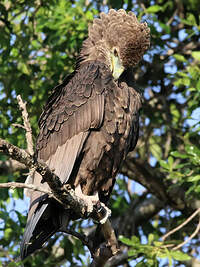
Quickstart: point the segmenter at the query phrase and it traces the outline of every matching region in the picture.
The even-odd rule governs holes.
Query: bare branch
[[[74,190],[68,185],[62,185],[62,184],[59,178],[56,174],[52,172],[46,164],[42,162],[38,162],[30,155],[26,151],[19,148],[15,146],[0,138],[0,151],[12,158],[26,165],[29,169],[34,168],[42,177],[45,182],[47,182],[51,190],[52,191],[45,191],[39,187],[34,187],[36,186],[30,184],[14,183],[1,184],[0,188],[7,187],[15,188],[17,187],[24,188],[28,188],[34,190],[42,191],[43,193],[52,194],[52,197],[56,198],[62,205],[68,208],[70,207],[82,217],[84,218],[85,214],[87,210],[87,203],[77,196],[76,195]],[[95,265],[91,265],[96,267],[103,266],[102,259],[104,263],[111,257],[118,252],[118,245],[116,237],[113,229],[111,225],[109,219],[101,226],[105,238],[107,242],[107,247],[97,249],[94,255],[95,259]],[[93,218],[101,220],[102,219],[101,215],[104,212],[98,213],[98,209],[102,211],[104,209],[104,205],[98,202],[98,206],[97,211],[94,207],[94,211],[89,215]],[[92,249],[89,247],[90,251]]]
[[[79,241],[80,239],[82,243],[87,246],[90,251],[91,255],[93,255],[93,244],[92,240],[88,238],[85,234],[82,234],[72,230],[68,229],[61,229],[60,231],[63,233],[65,233],[73,236],[79,239]]]
[[[22,125],[17,123],[14,123],[11,125],[17,128],[21,128],[25,130],[27,129]]]
[[[97,249],[96,250],[93,255],[93,260],[91,264],[90,263],[90,267],[100,267],[104,266],[108,259],[120,252],[117,239],[115,235],[114,229],[113,229],[109,220],[108,218],[107,221],[103,224],[101,225],[101,229],[103,233],[105,239],[107,243],[106,246],[102,246],[102,245]]]
[[[17,147],[0,138],[0,152],[1,152],[18,161],[24,164],[30,169],[34,168],[42,177],[45,182],[47,182],[55,198],[61,202],[63,206],[69,208],[69,204],[81,217],[85,217],[85,212],[87,209],[87,203],[86,203],[81,199],[77,196],[75,194],[74,190],[70,188],[66,185],[63,186],[58,176],[50,170],[48,166],[43,162],[38,162],[30,155],[24,150]]]
[[[192,239],[199,233],[200,229],[200,220],[199,218],[199,222],[195,230],[192,234],[193,235],[189,236],[190,237],[183,242],[172,249],[172,250],[176,250],[180,248],[190,241]]]
[[[27,150],[30,155],[33,155],[34,153],[33,144],[32,135],[32,131],[29,119],[28,114],[26,107],[26,102],[23,102],[23,101],[20,95],[18,95],[17,98],[20,109],[21,111],[22,109],[22,115],[24,123],[24,127],[26,131]]]
[[[0,188],[9,188],[13,189],[18,188],[26,188],[30,190],[37,191],[47,194],[52,197],[53,197],[53,195],[51,191],[42,189],[41,187],[33,185],[34,184],[27,184],[16,182],[10,182],[6,183],[0,183]]]
[[[162,237],[163,242],[168,236],[169,236],[179,230],[184,226],[190,222],[196,215],[200,213],[200,208],[198,209],[186,220],[180,225],[169,232]]]
[[[129,258],[128,253],[129,252],[122,252],[116,255],[111,258],[106,262],[105,267],[113,267],[121,265],[127,262]]]

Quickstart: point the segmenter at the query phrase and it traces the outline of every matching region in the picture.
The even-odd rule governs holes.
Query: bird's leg
[[[94,217],[93,215],[93,220],[94,220],[101,224],[104,224],[111,215],[111,210],[103,203],[99,201],[95,206],[94,209],[95,207],[95,213],[96,213]]]
[[[81,199],[85,202],[87,203],[87,213],[91,213],[93,212],[98,213],[98,216],[94,216],[98,219],[94,219],[96,220],[102,224],[104,224],[108,218],[111,214],[111,210],[103,203],[102,204],[99,200],[98,192],[97,191],[94,195],[90,196],[83,194],[80,184],[75,188],[75,194]]]
[[[83,194],[80,184],[75,188],[75,194],[81,199],[85,202],[87,203],[87,212],[90,213],[93,211],[93,207],[99,200],[98,193],[93,194],[95,195],[90,196]]]

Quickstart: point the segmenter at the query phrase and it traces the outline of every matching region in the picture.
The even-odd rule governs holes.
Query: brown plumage
[[[37,154],[38,159],[45,161],[50,168],[54,170],[63,183],[68,183],[75,189],[80,185],[84,195],[98,195],[101,202],[107,203],[114,184],[116,175],[119,170],[121,164],[128,152],[134,149],[138,136],[138,128],[139,110],[141,106],[141,96],[133,87],[131,67],[136,65],[149,45],[149,30],[146,23],[140,24],[132,12],[110,10],[108,14],[101,13],[100,19],[94,19],[93,23],[89,28],[88,38],[84,41],[77,63],[75,71],[60,85],[55,88],[46,105],[39,121],[40,132],[37,141]],[[22,259],[42,246],[45,241],[65,224],[73,215],[72,210],[65,210],[46,195],[38,192],[31,192],[31,202],[27,224],[21,246],[21,255]],[[41,183],[41,176],[35,172],[33,183],[47,189],[48,183]],[[113,63],[113,58],[118,63]]]

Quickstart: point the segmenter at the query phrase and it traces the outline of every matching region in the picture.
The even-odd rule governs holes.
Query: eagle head
[[[140,23],[133,12],[126,13],[123,9],[116,11],[114,9],[110,9],[108,14],[101,13],[99,18],[93,20],[93,24],[89,26],[88,33],[88,38],[83,42],[83,46],[80,55],[82,62],[94,60],[103,62],[109,66],[115,80],[117,80],[123,71],[128,68],[135,66],[141,59],[144,53],[148,48],[150,44],[150,30],[147,25],[147,23]]]

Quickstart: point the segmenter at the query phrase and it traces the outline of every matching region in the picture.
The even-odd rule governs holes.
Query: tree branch
[[[176,250],[180,248],[186,244],[191,240],[199,233],[200,229],[200,220],[199,218],[199,222],[195,230],[189,237],[190,238],[188,238],[183,242],[178,245],[171,250]]]
[[[28,103],[22,101],[21,95],[18,95],[17,98],[20,109],[21,111],[22,109],[22,114],[24,125],[24,127],[26,131],[27,150],[30,155],[33,155],[34,153],[33,144],[32,135],[32,131],[29,119],[28,114],[26,107],[26,104]]]
[[[87,203],[77,196],[76,195],[74,190],[68,185],[63,185],[57,175],[51,171],[45,163],[36,161],[36,160],[24,150],[17,147],[0,138],[0,152],[1,152],[27,166],[27,168],[34,168],[42,177],[45,182],[47,182],[51,190],[52,191],[45,191],[39,187],[35,187],[34,185],[30,184],[14,183],[16,182],[11,183],[1,184],[0,188],[10,187],[14,188],[18,187],[23,188],[27,188],[33,190],[37,190],[41,192],[46,193],[51,195],[64,206],[68,208],[72,208],[80,217],[85,218],[86,213],[87,209]],[[103,254],[104,262],[118,252],[118,245],[117,240],[115,236],[114,231],[108,218],[105,223],[101,226],[105,239],[107,242],[107,246],[102,249],[99,248],[93,255],[94,259],[94,263],[92,266],[98,267],[99,266],[103,266],[102,257]],[[93,212],[90,215],[91,218],[99,219],[99,221],[104,218],[105,212],[101,211],[105,209],[103,204],[98,203],[98,207],[96,210],[94,206]]]
[[[82,217],[86,216],[85,215],[85,211],[87,210],[87,203],[86,203],[81,199],[77,196],[75,194],[74,190],[67,185],[63,185],[60,180],[58,176],[50,170],[48,166],[43,162],[38,162],[30,155],[24,150],[17,147],[0,138],[0,152],[1,152],[27,166],[27,168],[34,168],[42,177],[45,182],[47,182],[55,198],[61,202],[65,207],[69,208],[69,204],[74,210],[74,211],[78,213]]]
[[[129,252],[122,252],[110,258],[106,263],[105,267],[116,267],[123,264],[127,262],[129,258],[128,253]]]
[[[145,165],[145,163],[141,164],[138,159],[134,159],[129,156],[126,160],[121,170],[121,173],[129,177],[129,179],[132,179],[141,184],[145,187],[153,194],[159,199],[165,203],[167,203],[174,208],[182,211],[188,214],[191,214],[191,207],[193,211],[195,209],[194,206],[195,205],[188,207],[188,203],[185,200],[185,193],[183,189],[179,187],[171,189],[172,190],[168,191],[167,188],[169,188],[170,184],[167,185],[163,183],[164,179],[159,176],[159,173],[156,169],[156,174],[153,169],[151,173],[151,167],[150,165],[147,169]]]
[[[16,182],[9,182],[7,183],[0,183],[0,188],[9,188],[13,189],[18,188],[26,188],[30,190],[37,191],[47,194],[51,197],[54,197],[51,191],[42,189],[41,187],[33,185],[34,184],[27,184]]]
[[[173,234],[174,233],[179,230],[187,224],[196,216],[200,213],[200,208],[198,209],[188,218],[181,224],[177,227],[172,230],[164,235],[162,238],[163,241],[169,236]]]
[[[115,235],[114,229],[113,229],[109,220],[108,218],[107,221],[103,224],[101,225],[101,229],[105,239],[107,242],[106,246],[103,247],[99,246],[99,247],[95,252],[93,255],[93,259],[94,258],[91,264],[90,263],[90,267],[100,267],[104,266],[108,259],[115,255],[120,251],[119,249],[118,242]]]

